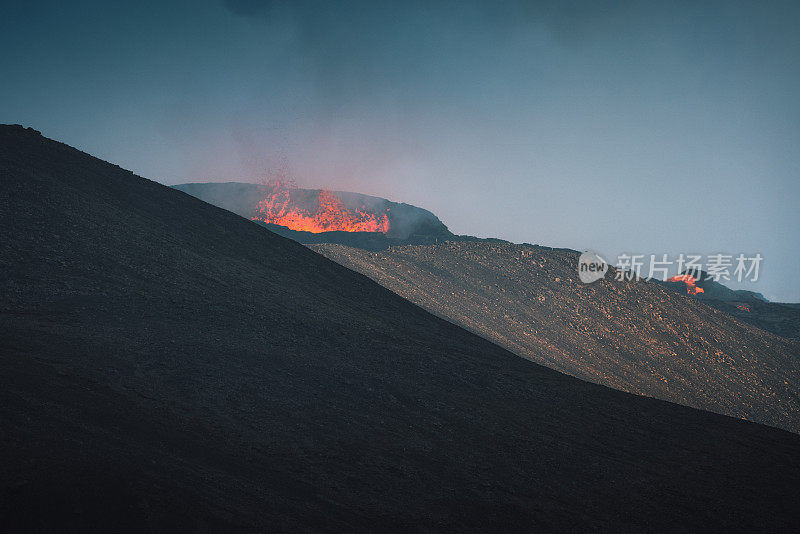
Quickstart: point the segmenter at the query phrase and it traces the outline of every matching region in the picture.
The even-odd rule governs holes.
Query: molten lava
[[[377,232],[386,233],[389,229],[389,218],[387,213],[381,214],[369,211],[363,204],[359,209],[348,209],[342,200],[332,192],[322,189],[315,196],[310,192],[296,188],[283,182],[270,182],[268,186],[268,191],[265,198],[257,203],[253,219],[286,227],[292,230],[316,233],[332,231],[361,232]]]
[[[700,293],[704,293],[704,289],[696,285],[696,279],[692,275],[686,274],[678,275],[672,277],[667,280],[669,282],[684,282],[686,285],[688,295],[695,295]]]

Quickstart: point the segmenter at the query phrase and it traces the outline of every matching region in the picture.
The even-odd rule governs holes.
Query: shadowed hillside
[[[545,530],[766,529],[788,530],[800,520],[796,483],[800,476],[800,437],[780,430],[617,391],[572,378],[527,361],[426,312],[375,283],[249,221],[18,127],[0,127],[0,484],[0,519],[5,530],[50,531],[207,531]]]
[[[449,319],[521,355],[558,370],[611,387],[768,424],[800,432],[800,345],[743,323],[704,304],[652,281],[618,282],[608,273],[606,279],[586,286],[577,278],[577,252],[525,245],[472,243],[446,243],[433,246],[394,247],[379,254],[335,245],[321,245],[312,247],[330,258],[369,277],[436,314]]]

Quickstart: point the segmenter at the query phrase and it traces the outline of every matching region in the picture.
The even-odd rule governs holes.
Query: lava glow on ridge
[[[692,275],[687,274],[677,275],[672,277],[667,280],[669,282],[685,282],[687,290],[687,294],[691,295],[695,295],[700,293],[704,293],[704,289],[696,285],[696,279]]]

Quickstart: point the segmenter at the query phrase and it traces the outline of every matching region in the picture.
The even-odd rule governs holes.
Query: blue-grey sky
[[[436,213],[454,232],[579,249],[594,249],[614,261],[618,253],[762,253],[761,281],[738,285],[782,301],[800,301],[800,208],[800,2],[613,2],[581,0],[542,2],[487,0],[443,1],[200,0],[181,2],[4,2],[0,12],[0,123],[21,123],[144,176],[168,184],[195,181],[259,181],[270,168],[287,167],[301,186],[353,190],[419,205]]]

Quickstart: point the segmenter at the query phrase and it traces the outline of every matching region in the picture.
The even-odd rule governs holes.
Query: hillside
[[[653,282],[616,282],[609,273],[604,280],[585,286],[577,277],[577,252],[525,245],[473,243],[446,243],[433,246],[396,247],[376,253],[334,245],[316,245],[312,248],[347,267],[359,271],[415,303],[532,360],[571,375],[619,389],[800,432],[800,345],[743,323],[696,300]]]
[[[598,386],[538,366],[428,313],[373,282],[247,220],[16,126],[0,129],[0,478],[0,522],[10,531],[226,531],[522,530],[791,529],[800,519],[800,499],[794,490],[800,477],[800,435]]]

